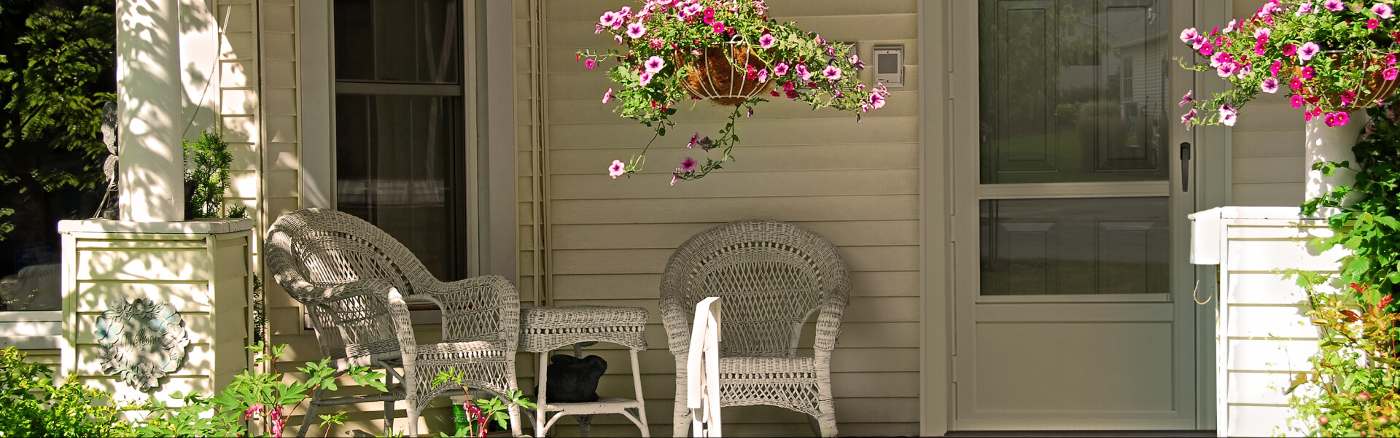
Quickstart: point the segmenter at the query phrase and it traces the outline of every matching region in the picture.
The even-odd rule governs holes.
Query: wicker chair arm
[[[659,302],[659,308],[667,334],[670,351],[679,357],[687,354],[690,346],[691,316],[692,314],[680,300],[662,292]]]
[[[514,354],[518,346],[520,309],[519,295],[514,285],[504,277],[497,275],[485,275],[452,282],[440,282],[419,293],[431,298],[443,312],[442,336],[445,341],[490,341],[497,347]],[[493,327],[492,333],[483,333],[473,329],[482,325],[465,321],[456,324],[449,320],[456,318],[480,318],[483,306],[495,310],[487,316],[493,319],[488,325]]]
[[[368,279],[327,288],[325,296],[330,297],[316,304],[331,316],[333,323],[345,341],[346,356],[358,364],[367,364],[374,360],[402,356],[406,363],[417,352],[416,343],[407,306],[397,289],[384,280]]]
[[[814,341],[814,350],[819,353],[829,353],[834,349],[839,334],[845,308],[848,298],[843,294],[834,294],[823,301],[818,309],[819,313],[817,317],[816,330]]]

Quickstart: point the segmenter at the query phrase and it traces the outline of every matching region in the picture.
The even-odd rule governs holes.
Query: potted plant
[[[769,18],[764,0],[649,0],[637,7],[626,6],[603,12],[595,26],[595,34],[609,33],[618,47],[602,52],[581,49],[576,57],[590,71],[602,63],[613,63],[606,71],[618,87],[605,90],[600,101],[605,104],[616,102],[615,112],[653,129],[655,133],[642,152],[626,161],[614,160],[608,170],[613,178],[632,175],[643,169],[647,148],[676,124],[671,119],[682,102],[705,100],[733,108],[726,125],[712,137],[694,132],[685,146],[706,151],[703,164],[691,157],[685,158],[672,173],[671,183],[701,178],[732,160],[731,150],[739,141],[735,125],[740,116],[752,115],[757,104],[772,98],[785,98],[809,104],[813,109],[830,108],[859,114],[884,107],[888,92],[883,84],[868,86],[856,77],[864,64],[848,45],[830,42],[789,22],[784,24]],[[714,148],[720,151],[716,159],[707,153]]]
[[[1186,108],[1180,120],[1188,126],[1204,124],[1234,126],[1241,108],[1261,94],[1286,94],[1291,106],[1299,110],[1307,126],[1308,199],[1328,193],[1335,187],[1349,183],[1349,174],[1323,171],[1324,163],[1350,162],[1350,150],[1364,121],[1352,121],[1365,115],[1364,110],[1386,100],[1395,92],[1400,71],[1395,53],[1400,50],[1400,19],[1396,19],[1392,0],[1269,0],[1251,16],[1230,20],[1225,26],[1203,31],[1191,27],[1180,32],[1180,40],[1191,47],[1205,63],[1182,66],[1193,71],[1212,71],[1232,85],[1228,90],[1199,100],[1188,90],[1179,103]]]

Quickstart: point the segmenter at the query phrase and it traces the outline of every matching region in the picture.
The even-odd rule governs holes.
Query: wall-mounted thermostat
[[[876,45],[873,49],[875,64],[875,78],[877,82],[884,82],[888,88],[902,88],[904,76],[903,71],[904,62],[903,55],[904,49],[903,45]]]

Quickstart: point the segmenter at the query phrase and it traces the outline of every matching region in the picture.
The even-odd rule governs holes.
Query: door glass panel
[[[335,130],[336,208],[367,220],[403,243],[440,279],[466,277],[467,187],[463,68],[460,52],[462,10],[460,0],[337,0],[335,4]]]
[[[1167,54],[1171,40],[1158,0],[982,0],[980,4],[981,161],[980,180],[984,184],[1163,180],[1168,178],[1166,136],[1173,125],[1167,117],[1167,69],[1174,67]]]
[[[1168,197],[1146,197],[1140,198],[986,200],[980,202],[981,234],[981,287],[983,295],[1045,295],[1166,293],[1168,282],[1169,237],[1168,228]]]
[[[1171,41],[1162,0],[981,0],[979,17],[981,129],[980,184],[1075,184],[1086,195],[1064,199],[1017,199],[1021,185],[996,190],[997,199],[980,201],[981,295],[1086,295],[1167,293],[1169,286],[1169,193],[1165,185],[1142,185],[1144,192],[1127,198],[1098,198],[1091,194],[1124,181],[1165,181],[1169,179],[1167,137],[1172,126],[1168,100],[1169,45]],[[1023,197],[1034,198],[1029,185]]]

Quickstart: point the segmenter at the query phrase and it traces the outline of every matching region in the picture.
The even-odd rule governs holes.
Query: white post
[[[1354,172],[1349,170],[1338,170],[1330,176],[1325,176],[1319,171],[1312,170],[1313,163],[1324,161],[1347,161],[1355,165],[1355,157],[1351,148],[1356,144],[1359,134],[1368,121],[1368,116],[1364,110],[1351,112],[1349,123],[1338,127],[1327,127],[1323,119],[1319,117],[1307,122],[1305,126],[1305,199],[1311,199],[1331,192],[1335,187],[1352,184],[1356,178]]]
[[[179,122],[182,114],[178,8],[178,0],[116,0],[117,32],[116,36],[119,139],[119,187],[121,220],[137,222],[171,222],[184,220],[183,155]]]

